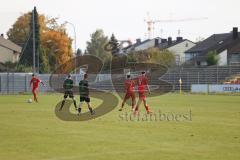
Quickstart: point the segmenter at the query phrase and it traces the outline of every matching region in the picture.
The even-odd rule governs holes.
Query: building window
[[[185,47],[188,47],[190,45],[187,43],[186,42]]]
[[[193,54],[189,53],[186,53],[185,56],[185,61],[187,61],[193,58]]]
[[[240,64],[240,53],[235,53],[231,54],[230,60],[230,64]]]

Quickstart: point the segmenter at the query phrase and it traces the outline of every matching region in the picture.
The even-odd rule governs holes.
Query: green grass
[[[190,109],[192,112],[192,120],[182,119],[179,121],[145,121],[141,120],[130,121],[122,120],[117,109],[99,118],[89,121],[82,121],[68,122],[60,120],[55,116],[54,109],[56,105],[61,99],[63,95],[41,95],[39,104],[34,103],[30,104],[26,103],[30,95],[9,96],[11,95],[1,95],[0,100],[0,160],[91,160],[122,159],[141,160],[143,159],[152,160],[235,160],[240,159],[240,96],[206,95],[183,95],[169,94],[149,99],[147,100],[152,110],[156,111],[160,109],[163,113],[188,114]],[[91,104],[96,105],[101,100],[93,99]],[[144,113],[143,105],[141,108]]]

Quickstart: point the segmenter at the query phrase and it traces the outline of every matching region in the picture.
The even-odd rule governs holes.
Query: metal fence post
[[[170,81],[170,73],[168,73],[168,81]]]
[[[7,72],[7,94],[9,94],[9,72]]]
[[[0,94],[2,91],[2,76],[0,74]]]
[[[29,84],[27,83],[28,79],[27,74],[25,74],[25,92],[29,91],[28,90],[27,85]]]
[[[176,72],[173,72],[174,79],[173,83],[174,81],[174,88],[173,88],[175,92],[176,88]]]
[[[198,73],[198,85],[199,83],[199,71]]]
[[[204,78],[205,76],[204,82],[205,80],[204,84],[208,84],[207,75],[205,70],[203,70],[204,72]]]
[[[232,75],[231,74],[231,65],[229,65],[228,73],[229,71],[228,75],[229,74],[228,76]]]
[[[13,81],[12,79],[12,92],[14,95],[15,91],[15,84],[14,71],[12,74]]]

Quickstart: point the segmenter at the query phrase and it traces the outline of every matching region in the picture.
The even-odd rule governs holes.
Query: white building
[[[157,37],[157,38],[152,39],[143,41],[142,43],[140,39],[137,39],[137,42],[134,44],[126,48],[125,47],[126,53],[128,53],[132,51],[139,51],[147,49],[154,47],[156,47],[160,49],[166,49],[173,53],[175,55],[176,59],[176,65],[180,65],[184,63],[185,61],[185,52],[196,45],[195,43],[187,39],[183,39],[182,37],[177,37],[176,40],[173,41],[171,37],[170,37],[167,39],[165,39]]]
[[[180,65],[184,63],[185,61],[185,51],[186,51],[195,46],[196,44],[193,42],[187,39],[182,39],[182,37],[176,37],[178,38],[174,41],[173,42],[169,36],[167,43],[166,41],[166,44],[160,45],[162,44],[159,44],[159,48],[162,49],[166,49],[173,53],[175,55],[176,65]]]

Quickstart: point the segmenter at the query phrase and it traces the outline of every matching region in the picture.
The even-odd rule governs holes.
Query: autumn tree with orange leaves
[[[63,32],[61,32],[53,30],[50,30],[42,34],[42,45],[46,50],[49,61],[49,64],[52,70],[57,69],[55,68],[62,64],[63,64],[72,58],[72,53],[71,42],[72,40]]]
[[[57,67],[71,59],[73,57],[72,46],[72,39],[67,35],[66,30],[65,24],[60,24],[57,22],[58,18],[50,18],[44,15],[45,14],[40,14],[39,13],[38,18],[40,29],[40,39],[41,53],[43,57],[43,63],[47,63],[47,68],[45,68],[43,72],[49,72],[53,71]],[[31,16],[31,11],[20,16],[17,20],[12,26],[7,33],[8,39],[12,41],[21,46],[23,46],[26,41],[27,41],[30,30]]]

